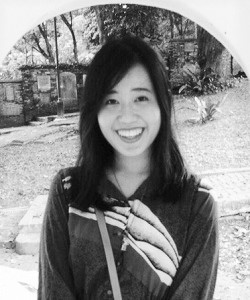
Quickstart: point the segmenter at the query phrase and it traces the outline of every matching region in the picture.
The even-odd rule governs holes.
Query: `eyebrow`
[[[150,90],[150,89],[142,87],[137,87],[139,88],[133,88],[132,91],[145,91],[151,93],[153,92]]]
[[[133,88],[132,91],[145,91],[151,93],[153,92],[150,90],[150,89],[142,87],[135,87],[137,88]],[[108,95],[114,94],[117,94],[118,92],[117,91],[112,89],[112,91],[111,89],[108,93]]]

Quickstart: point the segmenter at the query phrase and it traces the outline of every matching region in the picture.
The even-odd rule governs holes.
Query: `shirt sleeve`
[[[216,281],[219,254],[218,235],[218,217],[216,204],[212,196],[204,189],[199,188],[195,198],[190,217],[186,245],[182,260],[166,299],[171,300],[212,300]]]
[[[68,217],[68,205],[64,196],[62,185],[61,171],[55,177],[51,185],[47,205],[45,210],[41,234],[39,258],[39,274],[38,297],[39,300],[46,299],[54,299],[52,300],[63,299],[71,300],[76,299],[74,293],[74,286],[73,277],[69,261],[69,249],[70,245],[69,241],[68,224],[67,225]]]

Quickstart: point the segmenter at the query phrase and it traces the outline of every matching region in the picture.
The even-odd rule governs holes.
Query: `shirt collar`
[[[111,197],[124,202],[128,202],[128,200],[133,200],[138,199],[143,200],[143,198],[148,196],[150,191],[150,189],[149,178],[145,179],[130,197],[126,198],[123,194],[114,183],[110,181],[106,176],[101,182],[99,186],[98,192],[102,195],[109,197]]]

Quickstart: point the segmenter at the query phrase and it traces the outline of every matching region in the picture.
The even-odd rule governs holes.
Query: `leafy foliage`
[[[228,95],[227,93],[223,98],[221,98],[215,103],[214,103],[211,101],[207,101],[197,98],[199,97],[194,97],[195,109],[193,108],[188,108],[197,112],[198,116],[198,117],[193,119],[189,119],[188,122],[193,123],[205,124],[206,123],[213,120],[214,116],[215,113],[218,112],[222,113],[221,109],[220,108],[225,101]]]
[[[180,93],[184,93],[187,95],[197,94],[198,95],[215,93],[222,89],[224,85],[220,82],[220,78],[218,74],[216,74],[213,70],[209,68],[204,71],[203,75],[198,74],[194,74],[191,70],[188,70],[188,72],[184,70],[184,71],[186,75],[187,81],[184,85],[180,87],[179,92]]]
[[[158,33],[159,17],[161,18],[163,10],[153,7],[136,5],[128,4],[118,4],[114,5],[108,5],[98,6],[99,11],[103,24],[102,29],[106,39],[110,37],[117,36],[122,36],[128,33],[133,34],[142,38],[156,39],[159,38]]]
[[[77,62],[86,64],[91,60],[96,50],[93,48],[93,44],[91,39],[93,32],[97,32],[97,25],[95,15],[88,7],[84,9],[81,9],[65,14],[64,17],[57,17],[57,32],[59,55],[59,62],[70,64]],[[0,70],[0,78],[5,79],[16,78],[20,77],[20,73],[17,69],[22,65],[30,65],[55,64],[54,54],[55,50],[54,20],[50,19],[30,31],[21,38],[6,57]],[[78,42],[74,44],[74,39]]]
[[[89,63],[102,44],[109,38],[116,36],[121,36],[128,33],[135,35],[147,40],[154,47],[160,51],[167,61],[169,39],[173,38],[184,37],[184,35],[191,36],[195,31],[194,23],[178,14],[167,10],[149,6],[143,6],[131,4],[113,4],[111,5],[102,5],[85,8],[66,13],[57,17],[57,35],[59,54],[59,62],[72,64],[77,62],[82,63]],[[15,78],[21,76],[16,70],[22,65],[51,64],[55,64],[55,43],[54,20],[52,19],[45,21],[29,32],[21,39],[18,42],[5,59],[3,66],[0,70],[0,78]]]
[[[185,71],[184,69],[185,75],[186,73],[187,82],[179,88],[179,94],[190,95],[201,95],[214,94],[236,86],[241,82],[242,78],[243,77],[237,77],[239,78],[232,77],[224,81],[222,81],[219,75],[214,72],[210,67],[203,72],[203,75],[199,74],[194,74],[191,70]]]
[[[58,47],[59,51],[59,62],[71,64],[74,63],[89,63],[102,44],[109,38],[113,37],[122,36],[129,33],[140,37],[146,40],[155,48],[160,52],[168,65],[170,64],[169,55],[169,41],[172,39],[196,38],[197,27],[195,23],[184,17],[174,12],[150,6],[144,6],[132,4],[110,4],[108,5],[101,5],[80,9],[66,13],[56,18]],[[29,32],[18,42],[5,59],[3,66],[0,70],[0,78],[6,78],[13,79],[21,75],[16,71],[20,65],[55,64],[55,41],[54,18],[40,24],[35,28]],[[215,79],[210,73],[208,81],[214,80],[205,85],[206,78],[197,78],[190,80],[184,89],[187,94],[189,90],[208,91],[215,89]],[[202,35],[203,47],[206,43],[207,35]]]
[[[190,20],[177,13],[176,13],[169,11],[168,14],[170,22],[171,38],[195,38],[196,36],[196,25]]]

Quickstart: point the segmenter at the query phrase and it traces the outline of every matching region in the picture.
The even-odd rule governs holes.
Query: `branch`
[[[77,43],[75,35],[73,28],[72,21],[72,14],[70,12],[71,23],[69,23],[67,19],[64,14],[60,15],[61,17],[61,18],[68,28],[71,34],[73,42],[73,48],[74,58],[77,63],[78,61],[77,44]]]
[[[189,21],[190,20],[186,19],[185,24],[183,31],[183,35],[185,36],[188,26]]]
[[[35,50],[40,53],[41,53],[39,49],[34,46],[32,46],[34,50]]]
[[[93,6],[96,17],[98,27],[99,35],[99,42],[101,45],[105,43],[106,39],[106,36],[104,30],[104,19],[101,12],[101,7],[99,6]]]
[[[71,31],[72,28],[72,24],[70,24],[64,14],[63,14],[59,16],[61,17],[61,18],[66,25]]]
[[[42,22],[42,26],[40,25],[38,25],[39,30],[44,39],[46,40],[46,34],[45,33],[46,29],[44,24]],[[43,25],[43,29],[42,27]]]
[[[48,54],[44,51],[40,45],[40,41],[39,40],[35,33],[32,34],[32,35],[36,44],[38,48],[39,49],[35,49],[42,54],[46,59],[49,59]]]
[[[43,37],[44,38],[47,50],[47,59],[48,59],[50,63],[54,63],[54,58],[51,45],[48,39],[48,36],[46,27],[44,23],[40,24],[42,25],[38,25],[39,30]]]
[[[70,23],[72,27],[73,24],[73,17],[71,12],[69,12],[71,22]]]

